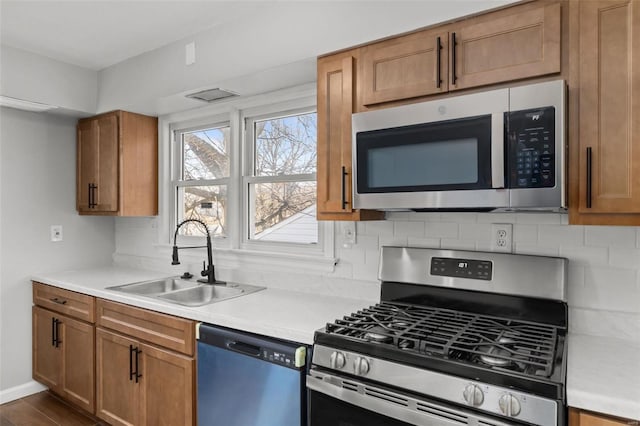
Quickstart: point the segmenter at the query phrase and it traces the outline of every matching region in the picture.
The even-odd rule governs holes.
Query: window
[[[230,127],[227,123],[204,128],[176,131],[176,140],[178,145],[177,154],[178,161],[176,177],[173,182],[176,199],[176,223],[188,218],[197,218],[206,223],[212,236],[227,236],[228,186],[230,175]],[[199,236],[204,235],[204,230],[195,223],[188,223],[180,229],[181,235],[192,235]]]
[[[291,243],[302,244],[317,244],[319,240],[318,223],[316,219],[316,142],[317,128],[315,111],[299,111],[286,114],[250,118],[246,120],[247,133],[247,165],[244,179],[244,186],[247,191],[248,222],[246,237],[248,241]]]

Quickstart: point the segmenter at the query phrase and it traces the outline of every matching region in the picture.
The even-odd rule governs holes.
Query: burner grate
[[[550,377],[553,371],[557,338],[557,328],[548,325],[432,307],[420,306],[389,302],[383,302],[345,317],[327,325],[327,332],[377,344],[394,346],[401,350],[481,365],[487,368],[508,370],[530,375]]]

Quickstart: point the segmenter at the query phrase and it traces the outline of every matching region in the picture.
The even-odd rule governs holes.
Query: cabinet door
[[[60,326],[56,325],[55,320],[57,319],[56,314],[47,310],[34,306],[32,309],[32,325],[33,329],[32,334],[33,341],[32,346],[32,370],[34,379],[55,391],[59,391],[61,379],[60,371],[61,359],[61,350],[55,340],[57,326],[60,331]]]
[[[579,130],[579,213],[640,213],[640,139],[637,133],[640,128],[640,40],[640,1],[632,0],[616,1],[584,1],[579,3]],[[629,216],[623,219],[603,220],[602,224],[609,223],[640,224],[640,216]]]
[[[136,383],[131,374],[134,370],[132,364],[133,357],[130,348],[139,345],[136,341],[96,327],[96,415],[113,425],[140,425],[139,398],[139,383]]]
[[[157,426],[190,425],[195,424],[195,405],[194,401],[195,393],[195,363],[194,359],[149,345],[140,345],[140,363],[139,367],[141,392],[140,411],[141,415],[140,424]]]
[[[60,318],[61,324],[61,336],[62,344],[61,368],[62,380],[61,393],[70,401],[89,412],[94,413],[94,388],[95,379],[94,366],[95,344],[94,327],[90,324],[84,323],[64,316]]]
[[[354,211],[352,207],[352,179],[351,116],[353,111],[354,87],[354,57],[350,54],[322,58],[318,60],[318,139],[317,188],[318,220],[358,220],[383,218],[383,214],[378,212]]]
[[[449,89],[454,90],[560,72],[560,39],[561,33],[560,22],[561,4],[553,4],[505,17],[451,29],[450,40],[451,51],[449,68],[450,72]]]
[[[99,146],[98,142],[97,123],[95,120],[79,121],[77,128],[77,194],[76,198],[77,208],[78,212],[87,212],[93,210],[92,203],[93,199],[92,186],[98,182],[98,175],[97,177],[99,155],[98,150]]]
[[[97,125],[97,131],[99,143],[98,152],[99,157],[97,174],[98,178],[95,199],[96,206],[94,210],[102,212],[114,212],[118,210],[118,168],[119,164],[118,147],[118,117],[114,114],[110,114],[96,119]]]
[[[424,31],[408,35],[377,43],[364,47],[361,52],[362,58],[360,70],[363,105],[369,105],[411,98],[443,92],[447,91],[448,36],[446,32]]]
[[[570,408],[569,413],[569,426],[619,426],[637,424],[636,422],[629,420],[618,419],[598,414],[585,412],[574,408]]]

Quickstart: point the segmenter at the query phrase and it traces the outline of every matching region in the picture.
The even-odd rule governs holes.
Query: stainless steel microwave
[[[433,210],[561,210],[566,208],[566,169],[565,116],[566,86],[563,80],[495,90],[354,114],[352,118],[354,207],[359,209],[428,211]]]

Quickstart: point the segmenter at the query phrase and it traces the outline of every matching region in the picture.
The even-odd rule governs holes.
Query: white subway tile
[[[585,279],[585,267],[580,265],[568,264],[568,286],[584,287]]]
[[[404,221],[408,220],[411,213],[412,212],[387,212],[386,214],[386,218],[387,220],[398,221]]]
[[[612,268],[585,267],[585,276],[584,291],[579,293],[574,301],[573,306],[580,307],[625,312],[633,312],[640,313],[638,309],[638,299],[640,296],[640,292],[637,285],[637,271],[628,269]]]
[[[378,272],[377,268],[371,268],[371,266],[367,264],[358,264],[353,266],[353,278],[359,280],[373,281],[378,279]]]
[[[609,261],[610,266],[625,268],[640,268],[640,249],[621,247],[613,246],[608,249],[610,254]]]
[[[541,246],[539,245],[519,242],[514,244],[514,253],[519,254],[537,255],[546,256],[558,256],[560,251],[558,247]]]
[[[331,277],[340,278],[353,278],[353,265],[347,262],[343,262],[339,260],[336,266],[334,267],[334,271],[327,274],[327,276]]]
[[[515,242],[538,243],[538,225],[520,224],[514,224],[513,229],[513,241]]]
[[[482,251],[492,251],[491,241],[486,240],[484,241],[477,241],[476,244],[475,250]],[[512,249],[513,251],[513,247],[512,245]]]
[[[356,243],[352,248],[362,250],[369,249],[377,249],[378,245],[379,237],[376,235],[356,235]]]
[[[542,224],[561,224],[561,218],[562,214],[558,213],[516,213],[516,223]]]
[[[393,235],[394,229],[394,221],[371,221],[366,223],[366,234],[371,235],[376,235],[380,236],[387,235]]]
[[[569,308],[569,330],[575,333],[618,338],[636,341],[640,332],[640,314],[615,312],[589,309],[575,308]]]
[[[361,222],[356,222],[356,231],[357,235],[364,234],[366,233],[366,221],[359,221]]]
[[[380,255],[380,250],[378,249],[368,249],[366,250],[365,251],[365,264],[371,267],[377,271],[378,270]]]
[[[479,213],[477,218],[478,223],[516,223],[516,213],[499,213]]]
[[[425,236],[431,238],[450,238],[448,239],[458,238],[459,226],[457,223],[445,222],[436,222],[432,223],[425,223]]]
[[[337,256],[341,261],[346,262],[353,264],[365,264],[365,250],[360,249],[355,246],[351,248],[345,248],[339,245],[337,253]]]
[[[538,228],[538,238],[539,244],[549,246],[582,246],[584,243],[584,226],[552,225],[540,225]]]
[[[585,226],[585,244],[589,246],[610,246],[635,248],[636,244],[636,235],[634,227],[600,226]]]
[[[479,223],[461,223],[459,226],[459,238],[463,240],[490,241],[492,235],[491,234],[492,229],[491,224],[485,223],[477,224]]]
[[[573,262],[586,266],[606,266],[608,263],[608,249],[603,247],[563,247],[560,248],[560,256],[568,258],[570,263]]]
[[[637,227],[636,228],[637,237],[636,240],[636,247],[640,248],[640,226],[639,226]]]
[[[441,220],[444,222],[470,223],[477,223],[478,214],[470,212],[442,212],[441,215]]]
[[[394,222],[394,235],[397,237],[407,236],[408,237],[423,237],[425,233],[425,223],[416,221],[412,222],[404,221]]]
[[[410,212],[408,218],[409,221],[435,222],[439,222],[442,220],[440,213],[431,212],[427,213],[415,212]]]
[[[444,249],[467,250],[476,250],[476,242],[473,240],[468,240],[446,239],[441,239],[441,248]]]
[[[562,226],[563,225],[568,225],[569,223],[569,218],[568,214],[561,214],[560,217]]]
[[[436,248],[440,248],[440,239],[434,238],[422,238],[408,237],[408,245],[412,247],[417,247]]]
[[[408,237],[406,236],[391,236],[383,235],[385,236],[380,236],[379,241],[379,247],[386,246],[407,246]]]

